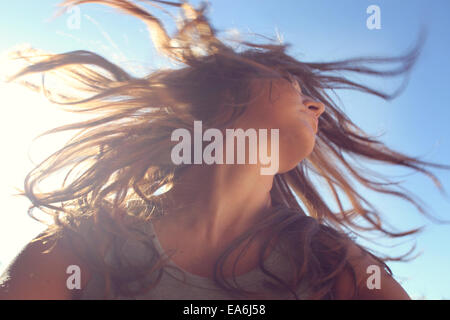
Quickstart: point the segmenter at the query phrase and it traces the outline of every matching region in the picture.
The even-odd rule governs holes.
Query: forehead
[[[251,79],[253,80],[251,82],[255,85],[262,85],[266,87],[272,87],[272,89],[275,87],[282,89],[282,88],[287,89],[291,89],[293,88],[297,90],[301,90],[301,87],[299,79],[297,77],[290,74],[287,74],[279,78],[267,78]]]

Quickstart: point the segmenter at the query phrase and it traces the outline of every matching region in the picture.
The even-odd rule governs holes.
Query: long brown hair
[[[89,262],[93,269],[103,270],[107,283],[121,294],[133,295],[126,284],[147,274],[149,268],[138,269],[122,264],[119,269],[111,269],[103,260],[106,248],[120,245],[120,240],[136,235],[135,220],[128,219],[131,215],[141,222],[164,213],[164,193],[157,193],[161,188],[176,184],[186,166],[175,166],[170,159],[170,151],[174,144],[170,139],[172,131],[177,128],[193,129],[193,120],[202,120],[205,126],[224,127],[244,112],[249,99],[249,84],[252,79],[274,79],[294,77],[298,79],[305,94],[325,104],[325,111],[320,118],[316,144],[312,153],[289,172],[276,175],[271,193],[274,205],[263,220],[232,244],[216,263],[214,279],[218,286],[239,297],[251,294],[229,282],[222,273],[223,262],[238,245],[264,230],[271,230],[260,256],[260,267],[281,289],[293,293],[302,280],[307,279],[311,299],[333,298],[333,287],[337,275],[350,265],[347,260],[348,244],[353,235],[373,231],[392,237],[402,237],[415,233],[420,229],[397,232],[387,229],[375,207],[358,192],[360,186],[382,193],[399,197],[413,204],[422,214],[427,214],[414,195],[379,173],[355,166],[347,157],[404,167],[428,175],[442,191],[438,179],[425,167],[446,168],[450,166],[426,162],[392,150],[376,138],[368,135],[347,117],[329,95],[339,89],[358,90],[388,100],[395,98],[402,90],[389,94],[351,80],[343,74],[355,74],[386,78],[404,75],[408,77],[423,45],[423,36],[411,51],[399,57],[369,57],[318,63],[302,62],[286,53],[290,45],[267,41],[263,44],[240,40],[240,49],[233,48],[230,43],[220,40],[206,16],[206,5],[195,8],[186,2],[147,1],[156,7],[172,6],[182,8],[183,17],[177,21],[177,31],[170,37],[161,21],[143,7],[126,0],[65,0],[63,7],[88,3],[102,3],[145,21],[154,44],[161,54],[179,63],[179,68],[157,70],[143,77],[136,77],[94,52],[76,51],[45,56],[19,51],[18,55],[31,63],[11,78],[12,80],[34,73],[54,74],[70,80],[69,85],[92,95],[83,97],[46,88],[42,77],[42,89],[49,99],[71,112],[98,114],[93,119],[59,127],[43,133],[47,134],[70,130],[81,130],[67,144],[34,168],[26,177],[23,193],[32,203],[29,213],[36,207],[55,218],[44,237],[56,238],[64,232],[79,240],[71,242]],[[287,282],[264,267],[263,256],[272,237],[278,237],[292,263],[292,281]],[[65,168],[70,168],[59,190],[37,191],[40,182]],[[338,212],[332,211],[314,181],[313,175],[319,176],[331,190]],[[385,261],[407,257],[378,257],[369,252],[389,271]],[[163,264],[159,264],[150,271],[161,275]],[[343,196],[352,204],[348,210],[343,207]],[[25,85],[38,90],[39,85],[25,80]],[[89,236],[81,232],[86,223]],[[107,241],[100,241],[100,234],[106,235]],[[81,167],[81,171],[73,177],[73,171]]]

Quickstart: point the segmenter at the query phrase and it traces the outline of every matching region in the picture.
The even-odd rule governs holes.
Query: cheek
[[[273,107],[269,108],[261,108],[247,109],[247,112],[237,121],[236,126],[245,129],[251,128],[258,129],[279,129],[279,144],[278,149],[279,169],[279,173],[287,172],[292,169],[312,152],[315,144],[315,134],[308,120],[298,110],[298,108],[284,105],[284,108],[277,109]],[[271,144],[269,139],[269,149]]]

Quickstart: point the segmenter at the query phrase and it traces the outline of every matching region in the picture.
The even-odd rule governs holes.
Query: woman
[[[422,161],[391,150],[375,138],[369,137],[344,114],[327,94],[326,89],[355,89],[387,99],[396,97],[351,81],[338,73],[343,71],[386,77],[408,74],[417,58],[420,46],[401,58],[354,59],[327,63],[307,63],[298,61],[286,53],[287,45],[242,43],[246,50],[236,51],[219,39],[205,15],[205,5],[197,10],[187,3],[153,2],[182,8],[184,15],[176,34],[170,38],[159,20],[141,7],[129,1],[66,0],[64,6],[93,2],[107,4],[142,19],[148,26],[153,41],[162,54],[183,64],[181,68],[159,70],[143,78],[132,77],[124,70],[92,52],[78,51],[44,57],[29,56],[30,65],[14,76],[11,80],[36,72],[60,72],[78,82],[72,84],[91,93],[90,97],[78,98],[43,88],[50,100],[68,106],[70,111],[101,114],[94,119],[54,129],[47,133],[83,128],[66,146],[36,167],[26,178],[24,193],[34,205],[54,218],[54,223],[20,253],[3,277],[0,298],[77,299],[126,298],[155,299],[409,299],[408,295],[396,281],[385,263],[389,257],[379,258],[354,242],[352,236],[360,231],[379,231],[390,237],[403,237],[419,230],[396,233],[386,229],[378,213],[351,183],[350,178],[373,190],[403,198],[424,212],[414,198],[377,174],[360,169],[347,159],[347,155],[410,168],[428,175],[439,185],[438,181],[424,166],[449,167]],[[256,143],[228,148],[222,145],[211,152],[212,137],[224,137],[224,144],[232,143],[233,137],[226,134],[229,129],[244,132],[268,130]],[[196,123],[216,134],[195,141],[180,152],[181,138],[173,133],[179,129],[195,134]],[[39,183],[62,168],[70,169],[60,189],[38,192]],[[339,212],[333,212],[316,186],[317,179],[323,180],[332,192]],[[175,164],[174,155],[183,158],[212,156],[232,161]],[[268,164],[261,156],[251,161],[255,149],[268,151],[266,158],[276,162],[276,172],[261,174]],[[381,71],[369,65],[400,62],[401,68]],[[344,209],[341,196],[346,196],[351,208]],[[245,161],[238,163],[239,152],[244,152]],[[80,279],[68,277],[74,269]]]

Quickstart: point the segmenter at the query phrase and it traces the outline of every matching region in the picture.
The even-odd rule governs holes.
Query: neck
[[[273,182],[273,175],[261,175],[258,165],[227,165],[193,165],[183,174],[180,180],[168,193],[169,203],[176,204],[173,206],[169,205],[167,219],[173,222],[178,230],[187,230],[201,241],[206,241],[212,246],[218,245],[227,239],[232,239],[241,234],[257,221],[264,209],[271,206],[270,192]]]

